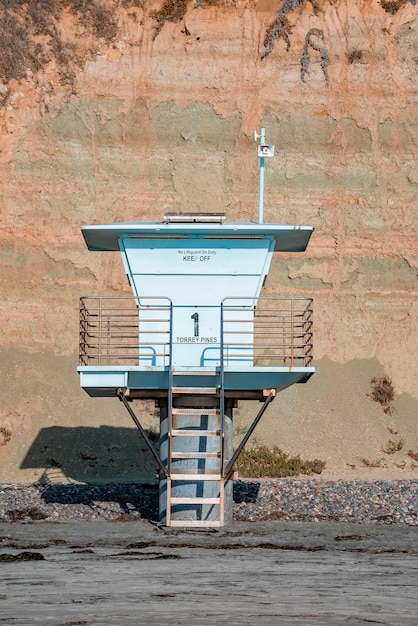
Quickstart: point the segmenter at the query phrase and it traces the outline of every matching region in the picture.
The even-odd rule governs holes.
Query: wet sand
[[[326,522],[315,523],[274,521],[253,523],[237,522],[228,528],[217,531],[184,531],[165,529],[148,522],[69,521],[62,523],[0,523],[0,623],[21,625],[42,624],[65,626],[85,625],[164,624],[201,626],[226,623],[230,625],[315,624],[406,624],[415,626],[418,622],[418,532],[415,527]]]

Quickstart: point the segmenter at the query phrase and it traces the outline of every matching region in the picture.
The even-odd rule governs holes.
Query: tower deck
[[[173,334],[173,320],[180,309],[164,298],[124,298],[88,297],[80,300],[80,364],[78,368],[82,386],[90,396],[115,396],[120,388],[131,398],[159,398],[167,396],[170,387],[194,388],[223,387],[226,397],[237,399],[262,399],[266,388],[279,391],[295,383],[306,382],[315,371],[312,362],[312,300],[300,298],[260,298],[254,303],[253,298],[225,298],[219,307],[210,306],[210,315],[218,317],[218,325],[213,325],[214,336],[177,336]],[[176,350],[182,355],[185,349],[196,358],[194,365],[174,364]]]

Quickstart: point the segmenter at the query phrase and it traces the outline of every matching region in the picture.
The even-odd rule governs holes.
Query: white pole
[[[258,214],[259,222],[261,225],[263,222],[264,198],[264,158],[262,155],[260,158],[260,169],[259,192],[259,210]],[[260,145],[265,144],[265,128],[261,128],[260,135]]]

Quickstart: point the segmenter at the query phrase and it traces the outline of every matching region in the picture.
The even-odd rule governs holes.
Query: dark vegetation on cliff
[[[38,74],[49,64],[53,62],[58,70],[60,84],[73,86],[77,71],[97,50],[97,46],[102,42],[109,44],[115,39],[118,33],[118,9],[131,9],[141,6],[141,0],[122,0],[111,4],[94,0],[0,0],[0,81],[6,85],[13,79],[20,81]],[[68,39],[60,26],[65,15],[73,21],[74,29],[73,36]],[[83,47],[76,45],[77,38],[89,38],[89,43]],[[3,100],[8,95],[3,88]]]
[[[385,11],[391,14],[395,14],[398,11],[405,5],[409,3],[416,6],[416,0],[380,0],[381,5]]]
[[[233,8],[235,4],[234,0],[163,0],[159,10],[148,12],[146,0],[114,0],[110,3],[103,0],[0,0],[0,106],[6,104],[10,95],[10,81],[35,80],[48,67],[55,67],[58,75],[57,82],[73,93],[75,88],[75,79],[80,68],[104,45],[111,45],[119,35],[121,12],[134,21],[151,19],[153,24],[153,39],[155,39],[167,22],[178,23],[183,21],[188,11],[215,6]],[[278,3],[276,16],[266,31],[260,56],[263,60],[271,53],[279,40],[283,40],[288,51],[291,46],[291,34],[292,28],[309,3],[316,16],[326,4],[338,4],[339,0],[283,0]],[[319,62],[327,85],[330,60],[325,42],[324,31],[314,27],[307,32],[301,60],[301,80],[304,81],[308,73],[312,53]],[[393,15],[408,3],[416,6],[416,0],[379,0],[383,10]],[[187,36],[191,36],[185,23],[180,31]],[[65,16],[67,25],[66,31],[61,27]],[[72,25],[68,36],[68,23]]]
[[[380,404],[386,414],[391,415],[393,411],[392,403],[395,397],[395,391],[391,379],[387,376],[373,378],[371,381],[372,391],[367,395],[375,402]]]

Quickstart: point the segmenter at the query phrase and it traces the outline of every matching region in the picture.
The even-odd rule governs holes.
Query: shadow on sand
[[[56,426],[40,430],[20,467],[42,469],[43,473],[38,483],[45,503],[82,504],[96,509],[98,502],[118,504],[122,512],[128,514],[134,512],[142,517],[158,519],[158,484],[155,478],[155,462],[137,430],[132,428],[102,426],[98,428],[88,427],[65,427]],[[235,481],[234,486],[234,503],[250,503],[256,501],[260,485],[258,482]]]

